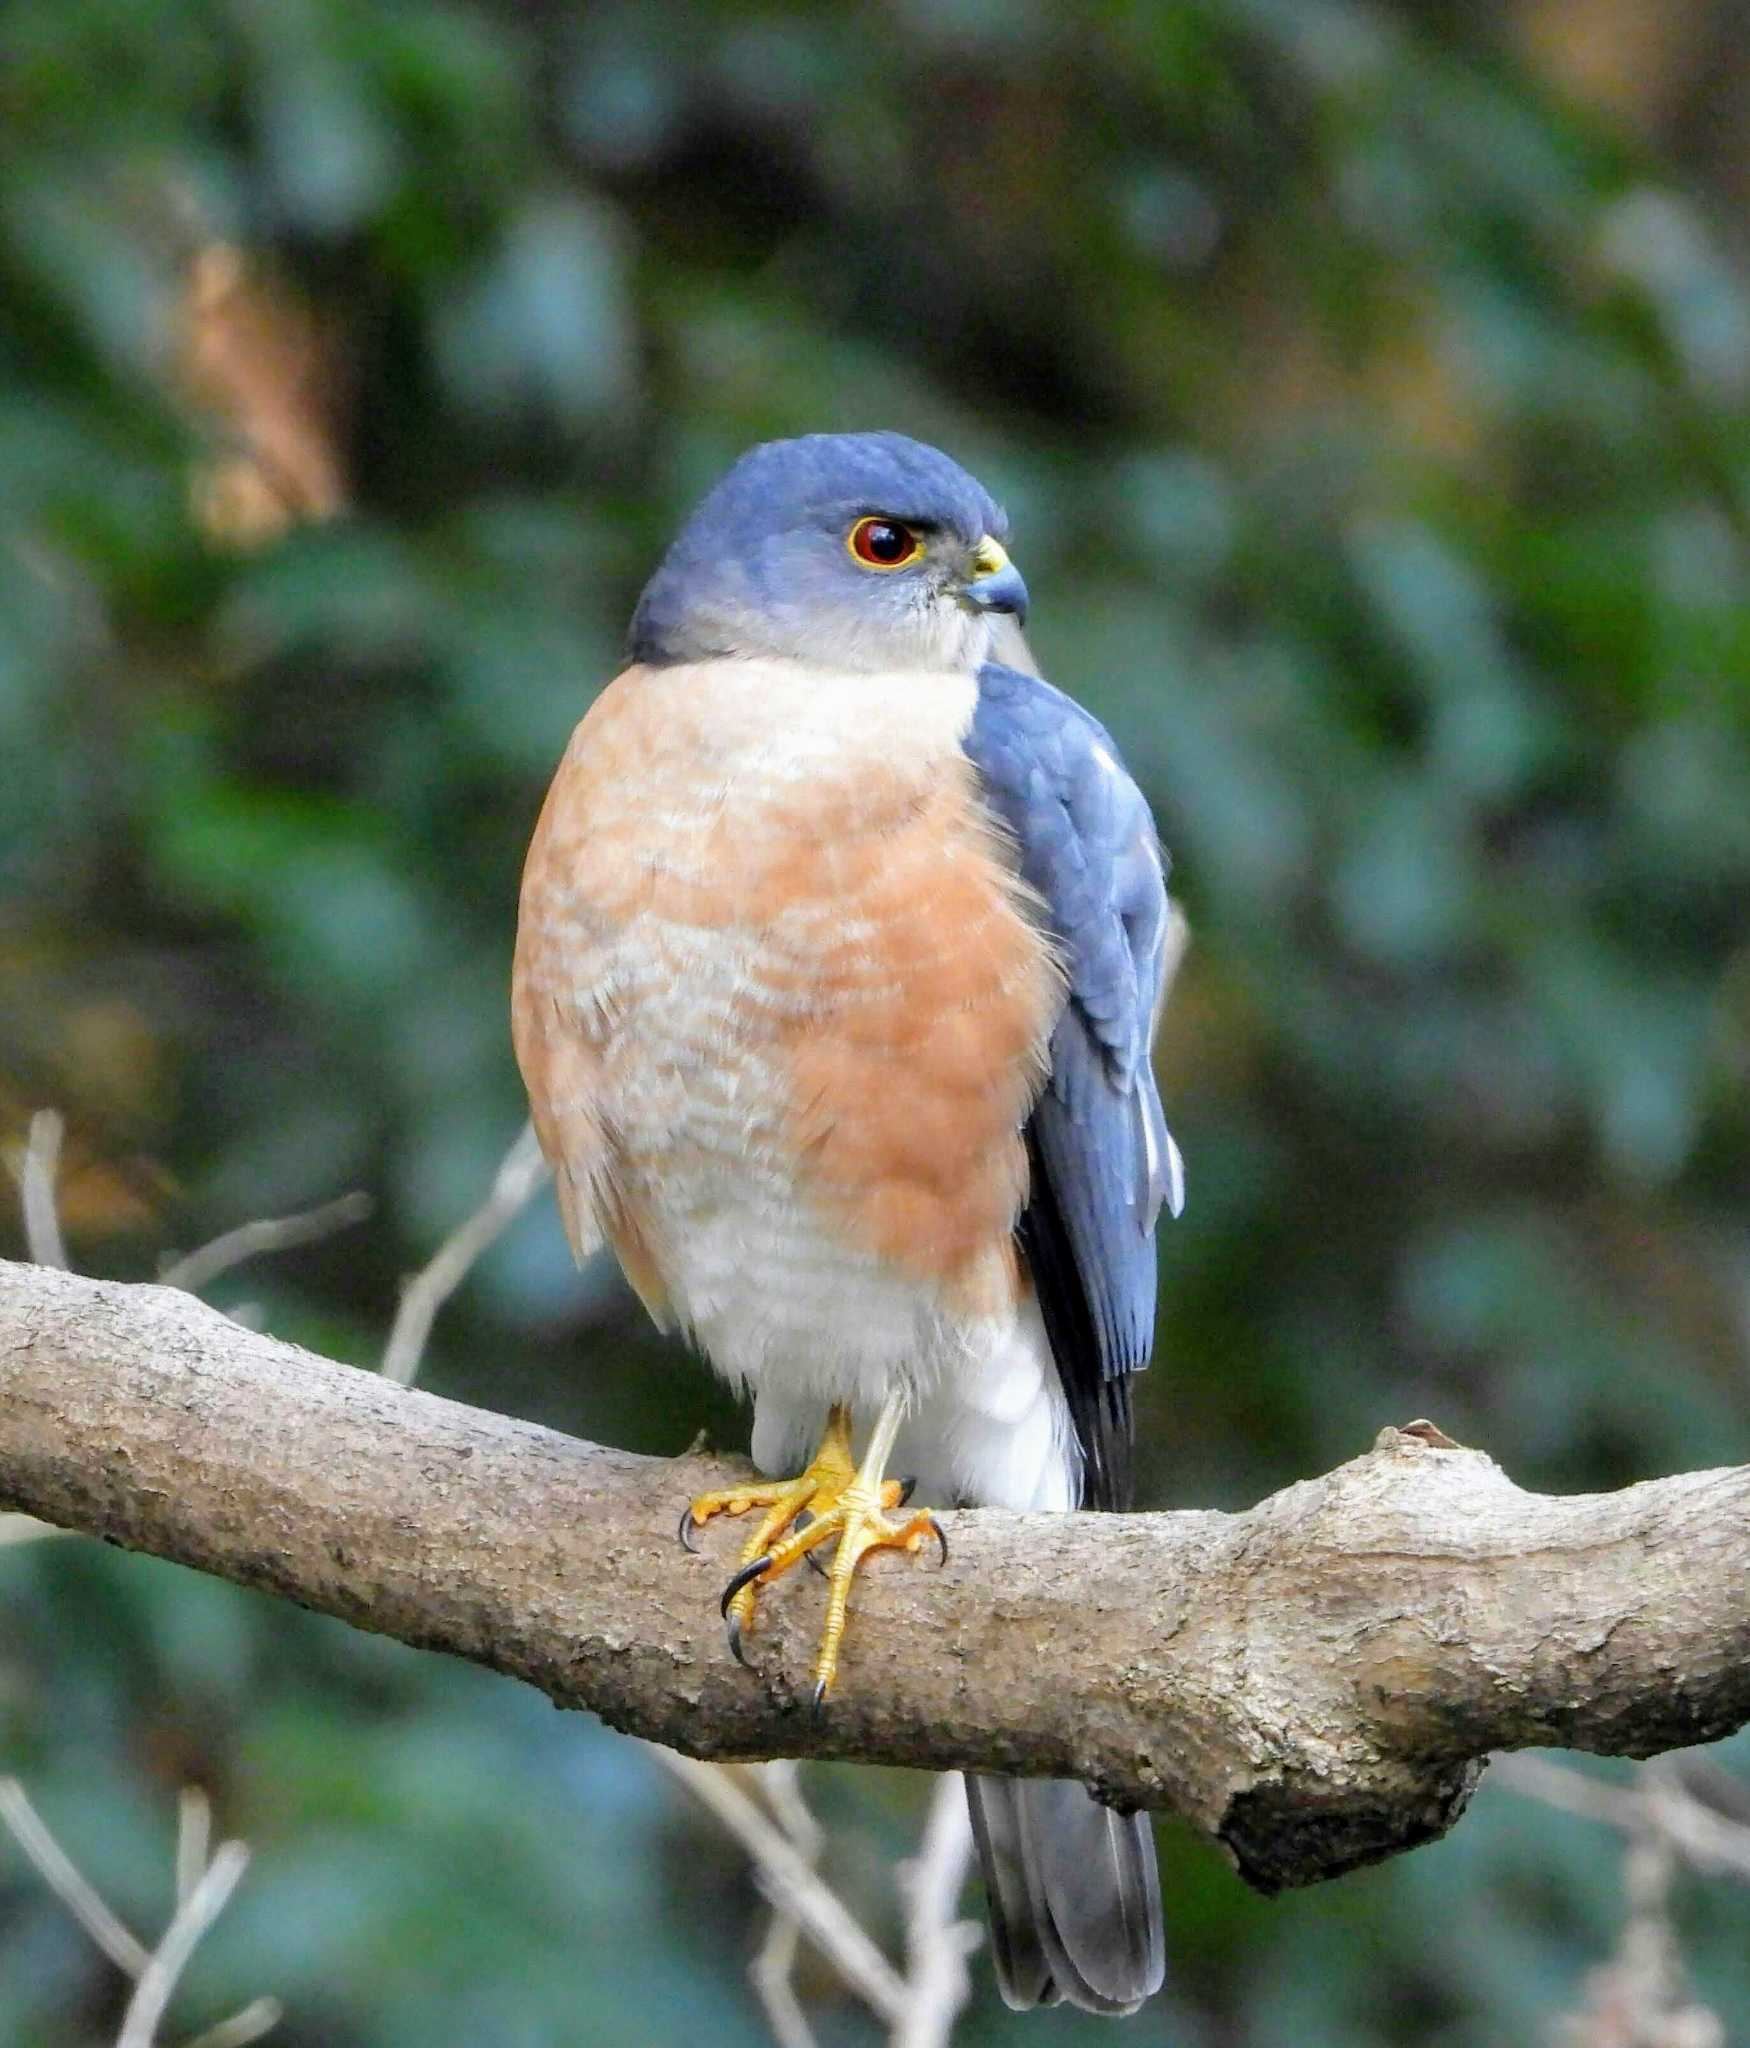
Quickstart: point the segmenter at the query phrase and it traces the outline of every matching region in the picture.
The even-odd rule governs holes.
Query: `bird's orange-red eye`
[[[922,542],[910,528],[896,521],[874,516],[860,519],[849,532],[847,544],[854,557],[866,567],[888,570],[904,567],[922,552]]]

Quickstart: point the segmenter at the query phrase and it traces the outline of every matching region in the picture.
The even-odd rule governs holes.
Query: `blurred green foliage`
[[[404,1273],[477,1201],[523,1113],[503,1016],[518,864],[548,770],[615,655],[635,589],[692,498],[751,440],[823,427],[893,426],[945,444],[1010,502],[1044,668],[1108,719],[1155,800],[1196,936],[1159,1055],[1192,1199],[1164,1240],[1163,1335],[1143,1405],[1145,1500],[1237,1506],[1423,1412],[1542,1487],[1586,1487],[1750,1456],[1746,1085],[1750,1064],[1750,296],[1739,218],[1750,174],[1745,45],[1729,7],[1514,6],[1316,0],[896,1],[891,7],[404,5],[382,0],[7,0],[0,46],[0,1122],[57,1102],[73,1124],[65,1216],[81,1264],[131,1275],[231,1224],[366,1185],[382,1205],[367,1228],[220,1283],[283,1333],[370,1362]],[[177,2007],[190,2028],[263,1991],[285,1998],[287,2048],[763,2040],[741,1968],[759,1911],[737,1860],[632,1747],[515,1689],[148,1562],[56,1542],[1,1557],[0,1758],[143,1932],[165,1916],[175,1787],[197,1780],[257,1860]],[[1448,1842],[1335,1887],[1266,1905],[1166,1830],[1174,1988],[1132,2038],[1253,2048],[1535,2042],[1616,1940],[1619,1868],[1598,1834],[1488,1790]],[[441,1329],[426,1378],[439,1389],[651,1450],[746,1426],[706,1374],[651,1338],[610,1274],[573,1274],[545,1204],[498,1247]],[[120,1982],[0,1843],[0,2039],[28,2048],[112,2039]],[[837,1829],[833,1873],[880,1930],[920,1802],[909,1780],[823,1770],[811,1792]],[[1690,1886],[1682,1924],[1701,1992],[1750,2038],[1750,1951],[1741,1904]],[[984,1981],[965,2042],[1105,2040],[1073,2015],[1011,2020]],[[803,1983],[826,2044],[871,2041],[871,2025],[814,1969]]]

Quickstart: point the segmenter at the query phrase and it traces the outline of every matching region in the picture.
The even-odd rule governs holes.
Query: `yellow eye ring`
[[[846,546],[860,566],[882,572],[904,568],[923,552],[922,542],[912,529],[897,521],[879,516],[868,516],[858,520],[847,534]]]

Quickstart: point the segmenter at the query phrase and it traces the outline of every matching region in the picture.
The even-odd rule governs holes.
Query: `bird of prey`
[[[691,1502],[681,1540],[717,1514],[755,1517],[723,1604],[738,1657],[761,1591],[807,1554],[833,1546],[814,1692],[817,1710],[833,1685],[856,1564],[873,1547],[918,1548],[940,1531],[888,1469],[916,1474],[929,1500],[1021,1510],[1129,1505],[1133,1375],[1147,1363],[1154,1321],[1156,1212],[1182,1202],[1182,1174],[1149,1059],[1169,931],[1162,857],[1148,807],[1099,723],[1034,673],[1019,631],[1028,593],[1005,549],[1006,517],[978,482],[941,452],[893,433],[811,436],[754,447],[697,506],[643,592],[631,624],[628,664],[579,724],[540,815],[524,877],[512,992],[515,1045],[572,1244],[580,1255],[606,1241],[658,1325],[688,1331],[721,1376],[753,1395],[753,1460],[770,1478]],[[1146,1816],[1116,1814],[1076,1782],[974,1777],[967,1782],[1004,1996],[1018,2009],[1061,1999],[1096,2012],[1132,2012],[1163,1977],[1158,1881]]]

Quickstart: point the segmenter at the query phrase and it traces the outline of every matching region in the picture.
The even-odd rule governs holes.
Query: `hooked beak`
[[[981,611],[1014,615],[1018,622],[1024,623],[1028,607],[1028,593],[1024,580],[1012,564],[1003,545],[986,535],[979,542],[972,558],[972,573],[962,592],[967,601]]]

